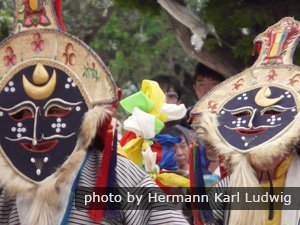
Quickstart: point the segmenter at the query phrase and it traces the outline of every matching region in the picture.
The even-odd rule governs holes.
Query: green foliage
[[[133,1],[112,1],[107,0],[103,1],[89,0],[84,1],[64,0],[63,11],[64,19],[68,32],[78,37],[83,40],[93,48],[101,57],[109,68],[118,84],[121,88],[128,88],[129,95],[132,85],[139,87],[140,83],[143,79],[150,78],[156,75],[161,74],[174,75],[174,65],[177,63],[187,70],[192,70],[193,64],[187,60],[187,56],[180,47],[176,39],[174,32],[171,30],[166,18],[159,13],[152,13],[157,5],[156,1],[143,1],[143,6],[141,11],[134,8],[141,3],[134,4]],[[143,10],[150,10],[149,13],[144,13]],[[127,10],[119,7],[125,7]],[[106,12],[106,16],[102,14]],[[126,90],[123,94],[127,94]]]
[[[121,9],[127,9],[134,10],[138,9],[139,10],[143,13],[158,14],[159,14],[161,9],[159,4],[158,4],[156,0],[129,0],[123,1],[125,0],[113,0],[113,1],[117,7],[118,6]]]
[[[202,7],[198,6],[200,10],[196,13],[205,21],[211,23],[214,25],[218,34],[221,38],[223,45],[231,48],[235,56],[243,61],[246,67],[252,62],[251,52],[253,47],[253,41],[258,34],[264,31],[268,26],[272,25],[285,16],[293,16],[299,20],[300,18],[300,8],[298,0],[276,1],[278,0],[223,0],[221,5],[219,0],[212,0],[202,1],[197,0]],[[204,43],[206,48],[211,49],[216,46],[211,44],[211,40],[208,39],[208,43]],[[246,33],[241,31],[247,31]]]
[[[119,86],[124,87],[128,81],[138,85],[143,79],[152,77],[159,74],[165,74],[174,75],[173,66],[177,63],[185,64],[184,62],[187,57],[178,44],[175,36],[173,32],[169,30],[169,25],[164,21],[167,19],[157,16],[143,15],[137,11],[128,12],[128,11],[115,10],[107,22],[97,34],[98,38],[94,38],[90,45],[100,53],[105,52],[109,54],[110,58],[108,61],[109,67]]]
[[[94,0],[63,0],[63,18],[68,32],[78,37],[92,47],[101,57],[109,68],[118,84],[121,88],[125,88],[124,94],[129,95],[134,90],[138,90],[142,79],[149,79],[154,76],[160,74],[175,75],[174,67],[177,63],[186,70],[192,71],[194,66],[177,42],[174,32],[171,30],[166,18],[160,13],[160,6],[154,1],[136,1],[141,3],[134,4],[134,1],[130,1]],[[0,0],[0,38],[8,37],[8,27],[11,25],[13,12],[13,0]],[[97,77],[97,73],[90,68],[86,68],[85,75]],[[130,8],[135,7],[131,10],[125,10],[119,7]],[[149,13],[144,14],[143,10],[150,10]],[[134,10],[141,5],[142,10]]]
[[[82,40],[89,42],[94,39],[97,32],[105,23],[109,19],[109,15],[112,10],[113,3],[109,0],[87,0],[83,1],[75,0],[62,0],[63,4],[63,19],[66,26],[68,32],[75,35]]]
[[[8,36],[9,34],[9,30],[13,22],[13,16],[12,18],[13,10],[13,4],[12,0],[8,1],[6,1],[0,0],[0,40],[2,40]]]

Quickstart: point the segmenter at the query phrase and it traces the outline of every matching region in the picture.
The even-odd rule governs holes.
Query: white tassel
[[[232,156],[232,161],[234,168],[230,176],[230,182],[229,187],[234,187],[248,188],[247,192],[250,196],[253,194],[259,194],[257,193],[251,193],[252,190],[255,190],[257,192],[258,188],[261,187],[257,178],[256,172],[254,170],[248,160],[247,155],[243,155],[238,153]],[[251,209],[245,210],[237,210],[233,209],[230,213],[229,225],[262,225],[265,220],[265,210],[255,210]],[[252,188],[255,187],[255,189]],[[235,204],[231,203],[233,205]]]

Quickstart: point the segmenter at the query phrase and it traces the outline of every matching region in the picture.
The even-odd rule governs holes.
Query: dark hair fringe
[[[213,80],[220,81],[218,82],[223,82],[225,79],[225,77],[221,74],[214,70],[213,70],[202,64],[198,63],[196,67],[193,79],[194,84],[195,84],[198,77],[209,78]]]

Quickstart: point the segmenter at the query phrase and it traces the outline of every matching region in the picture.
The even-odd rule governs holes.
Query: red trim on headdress
[[[60,27],[63,30],[61,31],[66,31],[66,30],[62,17],[62,1],[60,0],[55,0],[55,9],[57,17]]]
[[[257,52],[258,55],[260,55],[261,50],[262,46],[262,42],[258,41],[259,42],[255,42],[254,45],[252,53],[252,56],[255,56]]]
[[[101,164],[98,169],[98,176],[95,184],[95,188],[99,188],[96,191],[98,195],[102,196],[101,195],[105,194],[108,181],[108,176],[110,167],[112,151],[113,137],[113,127],[111,123],[111,119],[108,119],[100,128],[99,126],[98,134],[102,140],[104,144],[103,155],[101,160]],[[96,222],[101,222],[102,219],[104,215],[104,210],[94,210],[97,209],[105,209],[105,203],[96,203],[96,202],[91,204],[90,209],[88,212],[90,216],[91,219]]]

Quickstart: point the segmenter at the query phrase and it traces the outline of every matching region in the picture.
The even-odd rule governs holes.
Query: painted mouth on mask
[[[58,140],[54,140],[52,141],[42,142],[35,145],[34,145],[30,143],[20,143],[20,145],[28,151],[35,153],[43,153],[47,152],[51,150],[57,145],[59,141]]]
[[[269,129],[267,128],[261,128],[257,129],[238,129],[235,131],[241,134],[248,134],[248,135],[261,133]]]

